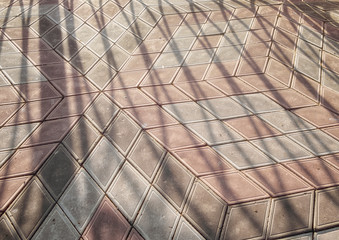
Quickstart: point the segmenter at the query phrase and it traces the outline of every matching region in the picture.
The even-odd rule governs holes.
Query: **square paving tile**
[[[237,172],[228,172],[230,173],[225,173],[203,177],[202,176],[202,180],[208,184],[213,190],[217,192],[219,196],[223,199],[229,204],[234,204],[267,198],[270,196],[263,190],[245,177],[241,173]]]
[[[319,158],[314,158],[312,159],[308,159],[289,162],[285,163],[285,165],[305,180],[309,182],[313,186],[317,188],[321,188],[333,186],[338,185],[339,181],[339,174],[338,176],[339,171],[331,165],[325,161]]]
[[[209,145],[212,145],[232,142],[244,140],[242,136],[222,122],[223,121],[216,120],[214,121],[206,121],[194,123],[190,123],[185,125],[187,127],[193,132],[199,136],[202,139]]]
[[[316,191],[315,208],[315,228],[318,230],[336,226],[339,220],[338,216],[339,208],[337,204],[336,203],[336,199],[338,199],[339,195],[338,187],[333,187],[335,188],[329,188],[322,190]]]
[[[170,150],[180,149],[182,148],[195,147],[205,145],[205,143],[188,130],[184,127],[181,125],[174,125],[172,126],[167,126],[160,128],[156,128],[148,130],[147,131],[167,149]]]
[[[259,185],[273,197],[281,196],[294,193],[302,192],[313,189],[313,187],[293,173],[286,168],[281,165],[276,164],[271,166],[262,167],[244,171],[244,173],[248,176],[255,182]]]
[[[238,169],[243,169],[250,168],[267,165],[276,163],[273,160],[264,154],[248,142],[239,142],[237,143],[225,144],[212,147],[216,150],[216,151],[230,163]]]
[[[251,141],[253,144],[266,154],[278,162],[280,162],[290,160],[295,160],[305,158],[313,157],[313,155],[309,152],[293,141],[288,138],[284,136],[277,136],[279,137],[274,137],[264,138],[256,140]]]
[[[98,97],[87,110],[84,115],[102,132],[103,132],[113,118],[115,117],[119,110],[119,107],[106,97],[106,96],[102,94],[98,96]]]
[[[65,59],[68,61],[73,57],[83,48],[83,44],[71,35],[68,36],[68,37],[55,48],[55,51]]]
[[[107,91],[105,92],[108,97],[115,102],[122,108],[137,107],[151,105],[155,104],[152,100],[139,89],[137,88],[129,88],[127,89],[120,89]]]
[[[169,154],[168,156],[163,164],[155,181],[155,185],[164,196],[180,211],[183,209],[188,194],[191,188],[194,178],[192,174],[182,166],[178,160]]]
[[[48,238],[52,236],[59,239],[72,240],[80,239],[79,238],[79,234],[68,219],[59,206],[56,205],[42,224],[38,230],[34,235],[32,239],[37,240],[42,240]]]
[[[260,138],[273,136],[280,135],[280,132],[275,129],[265,122],[256,116],[247,116],[245,117],[237,118],[225,120],[224,122],[240,133],[245,137],[250,140],[253,139]]]
[[[233,96],[232,98],[248,109],[254,113],[259,113],[270,112],[274,111],[283,110],[283,108],[273,101],[264,95],[260,93],[254,93],[256,94],[241,95],[237,96]]]
[[[125,113],[121,112],[113,121],[108,128],[105,134],[108,138],[125,156],[129,149],[141,130],[141,128],[132,120]]]
[[[270,214],[270,222],[268,230],[268,236],[273,238],[274,237],[281,237],[304,232],[312,230],[314,196],[313,192],[307,192],[273,199],[272,202]]]
[[[194,100],[202,100],[212,98],[223,97],[224,95],[223,93],[219,91],[211,85],[206,82],[200,81],[202,82],[193,82],[177,83],[173,84],[176,86]]]
[[[71,180],[76,171],[79,167],[75,160],[67,150],[61,145],[51,154],[51,155],[46,161],[46,162],[41,169],[38,174],[39,179],[43,182],[44,186],[48,189],[51,194],[53,198],[57,200],[61,195]]]
[[[223,230],[222,237],[225,239],[235,239],[258,238],[264,238],[266,234],[267,224],[266,220],[268,216],[270,203],[268,199],[263,201],[258,201],[258,202],[242,204],[231,206],[228,209]]]
[[[235,77],[224,77],[226,78],[211,79],[207,81],[227,95],[234,95],[241,94],[252,93],[256,91],[254,88],[247,84],[239,78]]]
[[[298,109],[294,111],[293,112],[304,119],[310,122],[314,125],[318,127],[326,127],[334,125],[339,125],[339,115],[332,112],[321,106],[313,106],[315,107],[310,107]]]
[[[100,239],[107,240],[112,238],[113,235],[115,239],[126,239],[126,238],[131,227],[127,220],[123,216],[108,198],[104,198],[84,233],[83,237],[86,240],[93,240],[100,236]]]
[[[180,215],[175,210],[157,191],[152,189],[146,199],[142,209],[140,211],[140,215],[136,218],[135,226],[146,238],[151,239],[168,239],[172,237],[178,221]]]
[[[53,151],[56,147],[56,144],[51,144],[47,145],[43,145],[34,147],[20,149],[15,152],[0,169],[0,179],[11,177],[26,175],[34,174],[44,162],[47,158]]]
[[[84,167],[97,182],[102,189],[106,190],[118,171],[119,167],[122,165],[124,158],[120,152],[119,152],[104,136],[96,146],[84,163]]]
[[[99,132],[93,127],[89,121],[84,118],[82,118],[73,128],[64,140],[63,139],[63,144],[68,148],[71,153],[75,155],[77,162],[78,160],[81,164],[83,162],[86,157],[98,140],[99,138]]]
[[[188,123],[193,122],[211,120],[216,118],[208,112],[203,108],[194,102],[185,102],[183,103],[177,103],[173,104],[163,105],[163,108],[172,115],[179,121],[182,123]]]
[[[197,103],[206,109],[219,119],[225,119],[244,116],[253,114],[232,99],[227,97],[228,98],[220,98],[197,101],[199,102]]]
[[[133,221],[139,211],[139,209],[145,198],[149,188],[149,184],[136,169],[127,162],[125,163],[114,180],[111,186],[107,192],[107,194],[117,207],[122,211],[124,215],[129,221]]]
[[[311,131],[306,131],[294,133],[287,135],[287,136],[292,138],[292,139],[300,144],[315,155],[324,155],[326,154],[339,152],[339,141],[338,141],[320,130],[313,130]]]
[[[175,156],[186,166],[197,176],[209,175],[227,171],[231,171],[234,170],[232,166],[219,155],[210,147],[199,147],[201,148],[187,149],[174,151]]]
[[[142,90],[148,94],[151,97],[159,104],[163,104],[181,102],[189,101],[191,99],[188,97],[175,87],[172,85],[162,85],[160,86],[155,86],[143,87]]]
[[[43,220],[46,216],[50,210],[54,202],[46,190],[42,185],[37,179],[33,179],[20,195],[14,202],[7,211],[7,215],[8,214],[16,229],[22,238],[30,238],[39,225]]]
[[[59,202],[60,206],[79,232],[83,231],[90,220],[92,216],[102,197],[103,193],[97,185],[92,179],[86,172],[85,170],[80,170],[77,174],[64,193],[61,198]]]
[[[142,133],[134,145],[129,155],[128,154],[128,158],[136,167],[136,168],[142,172],[148,180],[152,181],[152,180],[157,172],[164,156],[166,152],[164,148],[161,146],[152,138],[146,133]]]

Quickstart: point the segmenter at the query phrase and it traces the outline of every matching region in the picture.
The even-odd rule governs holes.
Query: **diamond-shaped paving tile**
[[[317,233],[316,231],[315,236],[317,240],[329,240],[333,239],[337,237],[339,233],[339,228],[335,228],[331,229],[325,230],[318,232]]]
[[[255,113],[272,112],[270,111],[284,110],[278,104],[264,95],[260,93],[257,93],[253,94],[235,96],[231,97],[238,102],[251,111]]]
[[[82,77],[69,77],[71,78],[60,79],[54,80],[50,82],[60,91],[63,96],[67,96],[80,94],[96,92],[99,90],[93,86],[91,82],[86,79]]]
[[[0,97],[1,105],[6,104],[12,104],[22,102],[22,100],[21,98],[12,86],[1,86],[0,89]]]
[[[98,182],[99,186],[106,190],[123,162],[124,158],[112,144],[104,137],[103,137],[89,156],[86,161],[84,165],[85,168],[96,181]]]
[[[72,178],[75,172],[79,168],[75,160],[67,150],[61,145],[59,146],[51,155],[39,172],[38,176],[44,184],[45,187],[49,190],[51,194],[55,199],[59,198]]]
[[[235,77],[224,77],[226,78],[209,79],[208,82],[227,95],[234,95],[251,93],[255,92],[255,89],[251,86],[247,84],[239,78]],[[250,77],[255,78],[252,74]]]
[[[116,72],[112,67],[101,60],[100,60],[87,72],[86,77],[96,85],[99,89],[103,89],[108,83],[109,81],[113,79],[113,78],[116,74]]]
[[[175,85],[194,100],[202,100],[212,98],[222,97],[225,95],[219,91],[215,88],[206,82],[198,81],[200,82],[191,82],[179,83],[175,83]]]
[[[16,232],[10,221],[6,215],[4,214],[3,214],[0,219],[0,231],[2,234],[3,239],[10,240],[19,240],[20,238]]]
[[[85,170],[81,170],[70,184],[60,199],[59,203],[62,209],[63,209],[67,216],[75,226],[79,232],[82,232],[90,220],[95,210],[101,199],[103,194],[100,189],[92,179],[86,172]]]
[[[181,217],[175,234],[173,239],[177,240],[182,239],[189,239],[202,240],[204,239],[202,235],[183,217]]]
[[[139,89],[137,88],[129,88],[127,89],[120,89],[108,91],[106,92],[107,96],[115,102],[122,108],[136,107],[143,106],[152,105],[155,103],[148,97]]]
[[[175,87],[172,85],[162,85],[158,86],[154,86],[144,87],[141,89],[146,92],[151,97],[159,104],[163,104],[181,102],[190,101],[189,97],[188,97]]]
[[[339,115],[332,112],[321,106],[313,106],[315,107],[310,107],[298,109],[294,111],[293,112],[299,116],[310,122],[316,126],[319,127],[327,127],[333,125],[339,125]]]
[[[27,101],[41,100],[46,99],[53,98],[57,98],[61,97],[60,93],[48,82],[46,81],[44,82],[40,82],[24,84],[20,84],[15,86],[16,88]]]
[[[139,172],[134,169],[129,163],[125,162],[124,166],[123,166],[107,192],[107,194],[123,213],[125,217],[132,221],[134,220],[145,197],[147,193],[149,187],[149,183],[145,180]]]

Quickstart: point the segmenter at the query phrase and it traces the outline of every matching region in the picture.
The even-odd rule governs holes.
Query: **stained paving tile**
[[[161,146],[151,137],[146,133],[142,133],[134,145],[128,157],[132,164],[144,174],[147,179],[151,181],[154,177],[158,170],[164,156],[166,152],[164,148]]]
[[[237,132],[230,128],[221,121],[217,120],[213,121],[206,121],[194,123],[190,123],[185,125],[187,127],[193,132],[199,136],[202,139],[209,145],[213,145],[232,142],[244,140],[244,138],[239,134]]]
[[[141,128],[132,120],[124,113],[121,113],[117,115],[117,116],[108,128],[105,134],[108,138],[109,140],[113,142],[116,147],[125,155],[138,135],[141,130]]]
[[[159,174],[155,181],[155,185],[159,190],[175,207],[181,211],[187,198],[190,189],[193,181],[193,175],[183,167],[177,159],[170,155],[168,155],[159,172]]]
[[[225,222],[223,229],[222,238],[227,239],[235,239],[258,238],[264,238],[266,234],[267,224],[266,220],[268,216],[269,212],[270,202],[269,200],[264,200],[251,203],[242,204],[230,206],[227,211]]]
[[[270,219],[271,219],[268,230],[268,237],[281,237],[293,234],[301,233],[306,231],[310,231],[312,227],[313,213],[313,206],[314,202],[313,197],[313,192],[306,192],[282,197],[273,199],[272,202],[270,214]]]
[[[7,215],[8,214],[16,229],[22,238],[27,238],[31,237],[36,229],[46,216],[50,210],[54,202],[47,191],[37,179],[33,179],[18,198],[14,202],[7,211]]]
[[[97,130],[93,127],[89,121],[84,118],[82,118],[73,128],[63,141],[63,143],[76,158],[80,163],[83,162],[86,157],[98,140],[99,136],[99,134]]]
[[[135,218],[145,198],[149,188],[149,183],[142,176],[133,166],[126,162],[121,169],[107,192],[107,194],[109,197],[120,210],[128,220],[133,221]]]
[[[219,237],[221,225],[226,211],[226,204],[218,197],[214,195],[212,191],[208,188],[207,188],[198,181],[194,186],[189,198],[186,209],[184,211],[184,215],[195,228],[202,233],[204,237],[214,239]]]
[[[330,136],[320,130],[314,130],[310,131],[306,131],[294,133],[289,134],[288,136],[292,138],[295,142],[296,141],[308,150],[314,154],[319,156],[320,155],[324,155],[330,153],[334,153],[339,151],[339,141],[336,140]]]
[[[254,94],[243,95],[233,96],[232,98],[254,113],[259,113],[270,112],[274,111],[283,110],[283,108],[273,101],[264,95],[260,93],[256,93]]]
[[[179,219],[179,213],[175,211],[173,207],[166,202],[156,190],[152,189],[147,197],[145,201],[144,207],[140,210],[140,214],[137,218],[135,223],[136,229],[140,230],[141,234],[150,239],[169,239],[173,236],[175,228]]]
[[[337,204],[336,203],[336,199],[338,198],[339,190],[338,192],[338,187],[333,187],[335,188],[327,188],[323,190],[320,190],[316,191],[315,206],[315,218],[314,216],[315,222],[315,228],[318,230],[336,226],[339,220],[338,216],[337,212],[338,214],[339,209]],[[317,237],[319,238],[317,239],[323,239],[321,238]]]
[[[264,154],[248,142],[239,142],[237,143],[232,143],[214,146],[213,148],[224,158],[238,169],[243,169],[250,168],[267,165],[276,163],[273,160]]]
[[[92,216],[102,197],[103,193],[89,175],[83,170],[80,170],[77,174],[64,193],[61,197],[59,201],[60,207],[62,208],[66,215],[75,226],[78,231],[81,232],[83,231],[90,220]]]
[[[79,234],[68,219],[59,206],[56,205],[45,220],[33,237],[32,239],[36,240],[40,240],[48,238],[52,236],[56,238],[68,240],[75,240],[79,238]]]
[[[96,211],[96,212],[84,233],[84,239],[87,240],[97,239],[98,236],[101,239],[110,239],[113,235],[115,239],[126,239],[130,228],[130,226],[128,222],[108,198],[104,198],[100,205]]]

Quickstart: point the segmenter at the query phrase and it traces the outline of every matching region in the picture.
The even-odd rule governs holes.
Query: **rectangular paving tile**
[[[248,142],[244,141],[244,142],[233,143],[214,146],[213,148],[223,157],[230,163],[238,169],[243,169],[250,168],[267,165],[276,163],[273,160],[264,154]]]
[[[140,207],[144,200],[146,196],[147,192],[149,188],[149,184],[136,169],[127,162],[125,163],[114,180],[111,186],[107,192],[107,194],[109,197],[120,210],[129,221],[133,221],[139,211]]]
[[[98,186],[86,172],[85,170],[80,170],[77,174],[64,193],[60,199],[59,203],[66,215],[71,221],[79,232],[83,231],[93,215],[96,208],[100,202],[102,197],[103,193]]]

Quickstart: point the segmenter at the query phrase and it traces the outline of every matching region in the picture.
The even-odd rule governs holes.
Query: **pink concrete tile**
[[[205,79],[218,78],[232,76],[234,76],[235,70],[238,64],[238,62],[236,61],[232,61],[228,62],[224,62],[216,63],[212,63],[209,68],[205,77]]]
[[[224,93],[228,95],[233,95],[251,93],[256,91],[254,88],[247,84],[239,78],[235,77],[227,77],[223,78],[213,79],[208,80],[208,82],[220,90]]]
[[[323,128],[322,130],[333,137],[334,138],[338,140],[339,140],[339,126],[335,126],[333,127]]]
[[[271,47],[270,56],[287,66],[291,68],[292,68],[294,61],[294,51],[282,45],[278,44],[274,42]]]
[[[255,74],[257,75],[252,75],[242,76],[239,78],[251,86],[259,91],[263,91],[274,90],[285,89],[289,87],[285,85],[279,81],[272,77],[266,74]],[[250,91],[253,92],[253,91],[254,90]]]
[[[301,23],[303,26],[306,26],[317,32],[322,33],[324,24],[324,22],[319,19],[313,17],[306,14],[305,14],[302,16]]]
[[[278,5],[273,5],[259,6],[259,8],[257,12],[257,15],[264,16],[271,16],[271,15],[275,16],[279,13],[280,5],[276,4]]]
[[[115,102],[121,107],[123,108],[134,107],[150,105],[156,104],[139,89],[137,88],[129,88],[127,89],[111,90],[105,92],[108,97]]]
[[[208,20],[212,22],[222,22],[230,20],[233,10],[225,8],[218,8],[220,9],[215,9],[215,11],[212,11],[210,15]]]
[[[195,24],[202,24],[206,22],[209,15],[209,12],[205,12],[201,11],[203,12],[195,12],[189,13],[186,15],[184,20],[182,24],[188,25]]]
[[[48,99],[46,100],[30,102],[26,103],[7,123],[7,125],[26,123],[34,122],[39,121],[43,121],[50,112],[56,107],[60,100],[61,99]]]
[[[22,102],[22,100],[18,93],[15,90],[12,86],[0,86],[0,105],[6,104],[10,104]]]
[[[59,90],[63,96],[68,96],[80,94],[98,92],[98,89],[94,87],[95,86],[89,82],[91,81],[89,81],[83,77],[68,77],[70,78],[66,78],[54,80],[51,81],[55,88]]]
[[[27,176],[23,177],[11,178],[8,179],[0,180],[0,188],[2,193],[0,197],[0,212],[3,212],[14,199],[20,192],[27,183],[30,180],[31,176]]]
[[[273,29],[257,29],[255,30],[249,31],[247,42],[248,43],[253,43],[262,42],[271,41],[272,37]]]
[[[302,192],[313,189],[312,187],[296,175],[281,165],[276,164],[278,165],[274,165],[263,167],[253,169],[244,171],[245,174],[269,193],[273,197],[275,197],[295,193]]]
[[[122,70],[123,71],[141,70],[146,69],[150,69],[155,61],[159,55],[158,53],[153,53],[155,54],[150,54],[136,55],[132,56],[129,60],[125,65]]]
[[[300,160],[284,163],[284,165],[294,172],[306,181],[317,189],[327,187],[334,186],[339,184],[339,171],[331,165],[325,161],[319,158],[314,158],[312,159]]]
[[[333,154],[329,155],[323,156],[320,158],[331,164],[338,169],[339,169],[339,154]]]
[[[54,98],[60,98],[61,96],[59,92],[49,83],[49,82],[46,81],[42,82],[36,82],[32,83],[15,85],[16,88],[25,99],[25,100],[30,101],[47,99]]]
[[[2,127],[5,122],[14,115],[23,104],[21,104],[17,103],[19,104],[2,105],[0,105],[0,127]]]
[[[296,90],[307,96],[315,101],[319,101],[320,93],[320,84],[312,79],[302,74],[295,72],[293,78],[291,87]]]
[[[144,87],[141,89],[159,104],[164,104],[181,102],[190,101],[190,98],[188,97],[174,86],[172,85],[163,85],[159,86],[154,86]]]
[[[254,21],[251,27],[251,29],[267,29],[269,30],[274,28],[277,17],[273,15],[269,16],[257,16]]]
[[[159,53],[161,52],[167,43],[167,40],[163,39],[146,39],[146,40],[142,42],[134,52],[133,54],[144,54]]]
[[[179,150],[174,151],[174,155],[187,167],[197,176],[211,175],[223,172],[231,171],[235,169],[226,161],[211,148],[209,147],[201,147],[199,148]]]
[[[328,22],[326,22],[324,28],[325,31],[324,31],[326,35],[338,41],[339,39],[338,27],[333,25],[332,23]]]
[[[208,64],[203,64],[205,65],[187,66],[183,66],[178,73],[174,81],[176,82],[174,83],[185,82],[196,81],[203,80]]]
[[[68,63],[61,63],[63,64],[44,65],[40,66],[40,69],[41,71],[45,76],[47,78],[50,80],[62,78],[79,76],[81,75],[79,72]]]
[[[323,66],[328,69],[337,73],[339,73],[339,68],[338,64],[339,60],[339,57],[337,57],[333,55],[329,54],[325,52],[324,51],[323,60]]]
[[[178,124],[178,121],[176,120],[164,110],[158,106],[154,105],[152,106],[138,107],[134,108],[130,108],[125,110],[135,121],[145,129],[152,128],[169,125],[176,124]]]
[[[292,34],[298,35],[299,24],[298,23],[287,18],[283,16],[282,17],[278,19],[277,23],[277,27],[280,29],[284,30]]]
[[[88,107],[95,98],[97,94],[91,93],[93,94],[87,94],[72,96],[65,97],[58,105],[50,114],[47,119],[49,120],[52,119],[64,117],[80,115],[83,114]]]
[[[338,102],[339,97],[339,93],[331,89],[324,87],[323,88],[321,94],[321,104],[326,107],[335,112],[339,114],[339,100]]]
[[[104,198],[96,211],[95,215],[92,218],[87,228],[84,233],[83,238],[86,240],[91,240],[100,239],[105,240],[112,239],[112,236],[114,236],[114,239],[126,239],[128,234],[131,227],[129,223],[108,198]]]
[[[176,26],[181,25],[182,22],[185,16],[185,14],[177,13],[179,14],[170,14],[163,16],[161,20],[159,21],[158,25],[161,26],[165,27],[168,26]]]
[[[237,72],[237,76],[253,74],[255,73],[256,74],[264,73],[267,62],[267,58],[265,57],[259,57],[257,58],[243,58],[240,62],[239,67]]]
[[[33,38],[31,39],[18,39],[13,41],[16,46],[23,52],[40,51],[50,50],[53,49],[49,46],[42,40],[38,38]]]
[[[258,42],[260,43],[256,43],[246,44],[243,53],[243,57],[253,58],[256,57],[263,57],[268,56],[268,55],[270,44],[266,42]]]
[[[177,87],[194,100],[201,100],[220,97],[226,96],[224,94],[211,85],[204,81],[199,81],[201,82],[191,82],[179,83],[175,83],[176,87]]]
[[[310,122],[314,125],[318,127],[326,127],[335,125],[339,125],[339,115],[332,112],[325,108],[321,106],[312,106],[314,107],[309,107],[297,109],[293,111],[295,114]]]
[[[18,40],[35,38],[39,38],[39,37],[31,28],[27,27],[23,27],[17,28],[18,27],[15,27],[11,28],[6,28],[4,32],[3,30],[4,33],[9,39],[14,40]]]
[[[219,196],[229,204],[236,204],[244,202],[257,200],[267,198],[270,196],[259,187],[256,185],[242,174],[238,172],[229,172],[231,173],[226,173],[215,175],[203,177],[202,180],[214,190],[218,193]]]
[[[129,235],[127,239],[128,240],[143,240],[144,238],[134,229],[133,228]]]
[[[23,147],[31,146],[35,145],[51,143],[61,142],[64,137],[66,136],[70,129],[74,126],[75,122],[80,118],[78,117],[71,117],[69,118],[65,118],[54,120],[48,121],[44,121],[33,133],[23,144]]]
[[[217,47],[220,41],[221,37],[220,35],[213,35],[209,36],[202,36],[198,37],[194,44],[192,48],[192,50],[206,49],[215,48]]]
[[[274,35],[273,40],[274,40],[280,44],[286,47],[291,50],[293,50],[295,47],[297,38],[296,36],[285,31],[279,30],[277,30]]]
[[[281,133],[277,130],[272,127],[268,124],[263,121],[259,118],[255,116],[245,116],[247,117],[236,118],[223,121],[240,133],[245,137],[248,139],[253,139],[272,136],[280,135]]]
[[[298,92],[292,89],[282,89],[284,90],[272,91],[263,93],[268,96],[284,107],[286,109],[291,109],[316,105],[316,102],[315,102]]]
[[[31,62],[35,65],[40,65],[55,64],[62,63],[65,61],[61,57],[52,50],[46,50],[48,51],[44,51],[28,52],[25,54]]]
[[[169,150],[179,149],[184,148],[201,146],[205,144],[205,143],[188,130],[184,127],[181,125],[174,125],[170,126],[166,126],[164,127],[147,130],[152,136],[160,142],[163,146]]]
[[[179,68],[175,67],[173,68],[155,69],[151,69],[142,81],[141,86],[150,86],[157,85],[170,84],[173,80],[176,75]]]
[[[254,17],[256,13],[257,9],[256,5],[251,7],[244,7],[235,9],[234,13],[233,11],[232,19],[238,19]]]
[[[11,177],[34,174],[44,162],[47,158],[54,150],[58,144],[49,144],[47,145],[37,146],[35,147],[25,148],[17,150],[15,154],[11,156],[5,164],[1,167],[0,172],[0,179]]]
[[[274,60],[275,59],[270,59],[266,70],[266,73],[271,76],[275,78],[286,85],[289,86],[291,77],[292,75],[292,70],[278,61]]]
[[[145,70],[136,70],[138,71],[124,72],[119,72],[107,86],[105,89],[108,90],[116,89],[120,89],[132,87],[137,87],[140,83],[146,74],[147,71]]]

